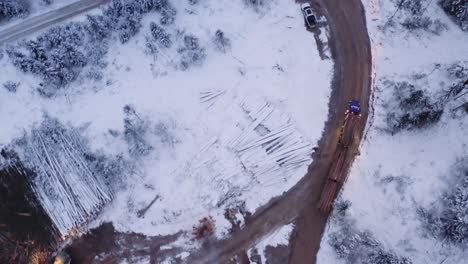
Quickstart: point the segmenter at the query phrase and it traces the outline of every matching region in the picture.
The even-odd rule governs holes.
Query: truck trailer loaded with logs
[[[345,119],[340,131],[338,142],[338,146],[334,154],[333,160],[334,162],[330,167],[325,185],[322,191],[318,207],[320,211],[327,213],[331,210],[332,204],[337,191],[340,184],[344,183],[344,178],[345,162],[349,147],[353,141],[355,128],[361,115],[361,107],[358,101],[353,100],[348,103],[348,108],[345,114]]]

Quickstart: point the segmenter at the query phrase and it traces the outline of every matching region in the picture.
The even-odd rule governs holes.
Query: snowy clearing
[[[189,230],[196,220],[210,213],[216,221],[218,235],[225,233],[228,224],[223,215],[224,208],[246,201],[248,211],[253,211],[272,197],[285,191],[304,175],[310,160],[311,149],[320,136],[326,116],[332,64],[328,61],[320,61],[314,48],[313,37],[304,30],[298,6],[291,5],[286,1],[279,1],[262,17],[238,3],[217,3],[213,1],[200,3],[206,6],[195,9],[197,16],[186,16],[181,23],[189,32],[193,32],[205,42],[209,41],[210,34],[219,28],[226,32],[232,41],[232,50],[226,55],[211,54],[202,68],[186,72],[169,72],[148,84],[142,76],[152,77],[166,67],[156,62],[152,69],[140,66],[142,60],[130,45],[119,50],[115,65],[126,65],[131,69],[124,79],[117,79],[118,72],[108,72],[107,76],[115,76],[116,95],[122,103],[129,102],[142,108],[151,116],[173,124],[177,144],[157,150],[155,155],[144,161],[145,175],[141,181],[132,180],[132,186],[125,193],[120,194],[101,220],[113,220],[118,228],[152,234],[169,233],[182,229]],[[145,206],[157,194],[161,195],[161,202],[155,203],[144,219],[139,219],[133,214],[129,214],[127,205],[129,201],[138,209]],[[241,13],[244,21],[233,26],[229,19]],[[139,87],[146,96],[134,93],[131,86]]]
[[[339,245],[335,243],[337,237],[344,240],[346,232],[363,232],[361,238],[365,237],[376,244],[370,250],[379,250],[372,254],[381,254],[390,259],[396,256],[405,257],[413,264],[434,263],[466,263],[466,254],[461,247],[433,238],[424,227],[418,208],[429,208],[440,199],[443,192],[453,189],[451,175],[453,166],[457,160],[467,155],[468,115],[455,112],[456,106],[464,103],[467,99],[459,96],[445,105],[444,113],[434,124],[420,129],[404,130],[393,135],[387,132],[387,120],[388,112],[392,111],[393,89],[389,82],[409,82],[433,98],[437,98],[442,91],[452,85],[454,81],[447,73],[446,68],[467,59],[468,49],[468,35],[449,19],[435,1],[423,1],[423,15],[440,21],[441,28],[418,29],[411,31],[404,28],[399,24],[405,18],[401,11],[396,15],[393,22],[387,22],[397,7],[390,1],[367,0],[363,1],[366,7],[366,13],[373,50],[374,64],[375,98],[373,118],[369,119],[366,138],[361,147],[361,154],[354,163],[347,182],[338,200],[350,202],[350,206],[346,209],[338,205],[330,219],[322,241],[317,263],[348,263],[359,254],[354,253],[362,244],[358,237],[348,238],[351,242]],[[363,252],[354,263],[374,263]],[[344,211],[347,227],[344,226],[340,216]],[[392,263],[409,263],[401,259],[396,262],[396,257]]]
[[[327,115],[333,64],[330,60],[320,60],[313,35],[306,31],[299,6],[287,0],[277,0],[257,12],[240,1],[221,1],[207,0],[191,6],[186,0],[171,1],[178,14],[174,23],[164,27],[176,38],[173,47],[159,50],[156,56],[148,54],[146,43],[150,34],[150,23],[160,19],[160,14],[151,13],[143,17],[143,26],[138,34],[126,44],[111,43],[102,80],[94,81],[79,79],[52,98],[41,97],[36,90],[41,80],[35,76],[23,73],[13,66],[8,56],[1,57],[0,64],[4,73],[0,78],[1,84],[11,81],[20,85],[14,91],[0,88],[0,118],[5,121],[0,134],[0,146],[6,145],[41,124],[45,113],[65,124],[80,128],[92,152],[110,156],[121,156],[131,160],[134,167],[124,180],[124,186],[113,194],[114,199],[92,225],[111,220],[118,230],[140,232],[148,235],[169,234],[182,230],[189,232],[198,219],[210,215],[216,220],[216,233],[218,237],[227,235],[230,223],[223,216],[225,209],[245,204],[247,210],[252,212],[273,197],[282,194],[303,177],[311,160],[312,149],[320,137]],[[43,203],[62,233],[76,225],[70,215],[82,216],[97,207],[92,204],[108,200],[111,195],[105,192],[105,199],[83,202],[85,213],[78,208],[63,208],[71,211],[62,215],[43,199]],[[183,42],[189,33],[197,37],[207,56],[202,63],[185,69],[179,63]],[[149,145],[141,156],[134,155],[127,147],[127,125],[135,125],[145,130],[143,142]],[[77,156],[54,156],[53,173],[65,179],[86,167],[67,165],[66,160]],[[231,40],[230,49],[223,52],[218,51],[212,40],[219,28]],[[78,199],[74,195],[58,199]],[[30,161],[40,167],[41,160]],[[47,147],[42,147],[43,153],[48,153]]]

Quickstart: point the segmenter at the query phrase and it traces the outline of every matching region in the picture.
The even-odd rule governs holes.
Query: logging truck
[[[340,184],[342,184],[344,180],[345,173],[344,173],[346,157],[348,153],[348,149],[353,141],[355,128],[361,115],[361,106],[359,102],[355,100],[353,100],[348,103],[348,107],[345,113],[345,117],[344,122],[340,130],[340,133],[338,141],[338,146],[334,154],[333,163],[329,169],[326,182],[321,194],[318,209],[327,214],[331,209],[334,198]]]

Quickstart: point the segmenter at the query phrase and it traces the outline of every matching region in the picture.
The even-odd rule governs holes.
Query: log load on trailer
[[[340,134],[338,142],[338,146],[334,154],[333,161],[334,161],[329,170],[327,180],[322,192],[318,206],[319,210],[327,214],[331,209],[333,201],[339,185],[344,181],[344,170],[348,147],[352,144],[354,136],[354,132],[357,122],[361,115],[361,107],[358,101],[353,100],[348,103],[348,108],[345,114],[345,119],[340,131]]]

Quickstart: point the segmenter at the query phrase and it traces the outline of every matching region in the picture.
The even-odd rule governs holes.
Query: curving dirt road
[[[351,164],[357,152],[367,119],[368,106],[370,94],[371,78],[371,52],[369,39],[366,26],[364,9],[360,0],[317,0],[312,3],[318,11],[325,15],[330,25],[331,37],[330,45],[335,63],[335,71],[332,94],[329,106],[329,118],[325,126],[325,131],[319,143],[319,152],[314,154],[314,161],[309,167],[308,172],[294,187],[281,196],[273,199],[250,217],[243,229],[233,234],[229,239],[205,245],[201,250],[192,254],[186,263],[226,263],[232,256],[240,254],[256,244],[255,242],[282,226],[296,220],[296,228],[291,243],[291,249],[289,263],[315,263],[315,258],[320,246],[320,241],[328,216],[321,213],[317,210],[317,204],[336,150],[340,128],[344,119],[344,114],[349,100],[356,99],[361,101],[363,113],[354,135],[355,139],[346,156],[346,169]]]
[[[111,0],[81,0],[71,4],[25,20],[19,23],[7,28],[0,31],[0,45],[13,41],[32,33],[69,18],[92,9],[100,5],[110,1]]]
[[[371,53],[370,42],[366,26],[364,7],[360,0],[318,0],[316,3],[329,22],[332,40],[331,45],[333,57],[335,61],[335,74],[333,82],[334,90],[330,104],[330,109],[336,109],[337,113],[331,110],[327,126],[328,135],[324,135],[321,145],[326,152],[319,157],[319,162],[306,177],[315,177],[320,178],[321,184],[316,186],[311,186],[310,194],[305,197],[308,203],[297,219],[295,232],[290,247],[289,263],[315,263],[320,244],[321,237],[326,225],[327,216],[320,213],[315,206],[319,199],[320,192],[317,187],[322,188],[331,160],[328,154],[333,153],[336,148],[337,138],[336,132],[343,121],[346,101],[352,99],[360,100],[363,107],[362,116],[355,135],[355,140],[347,155],[345,169],[342,173],[346,173],[356,154],[362,137],[368,114],[371,83]]]

